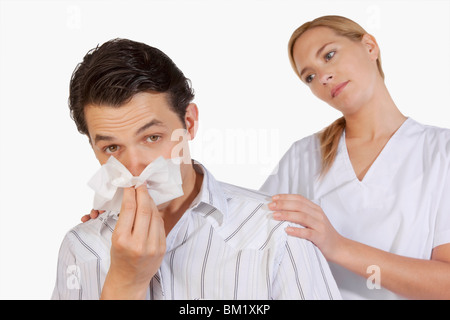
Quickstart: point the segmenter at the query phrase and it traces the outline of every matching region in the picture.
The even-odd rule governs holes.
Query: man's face
[[[87,105],[84,111],[91,143],[95,154],[100,163],[104,165],[111,155],[119,160],[134,176],[139,176],[147,165],[160,156],[167,159],[182,155],[178,154],[172,155],[172,149],[176,146],[179,151],[179,139],[173,139],[172,135],[175,130],[183,130],[185,126],[176,113],[171,110],[166,94],[142,92],[137,94],[127,103],[117,108],[106,105]],[[190,104],[187,110],[185,119],[188,125],[186,134],[193,138],[194,131],[190,132],[189,123],[195,123],[197,115],[197,110],[195,104]],[[186,146],[182,146],[184,151],[188,150],[186,139],[182,138]]]

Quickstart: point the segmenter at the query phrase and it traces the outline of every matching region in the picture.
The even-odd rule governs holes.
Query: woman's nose
[[[320,76],[320,81],[322,85],[326,85],[333,79],[333,75],[329,73],[325,73]]]

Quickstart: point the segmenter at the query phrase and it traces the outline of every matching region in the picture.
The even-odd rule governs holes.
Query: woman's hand
[[[407,298],[418,299],[450,299],[450,244],[445,244],[434,248],[431,260],[425,260],[407,257],[384,251],[341,236],[331,224],[320,206],[299,195],[291,194],[279,194],[272,197],[273,202],[269,203],[269,208],[274,211],[273,215],[275,219],[289,221],[300,225],[305,228],[287,227],[286,232],[290,235],[311,241],[319,248],[327,260],[335,263],[352,272],[366,278],[370,273],[368,267],[376,266],[379,270],[380,282],[383,287]]]
[[[92,209],[90,213],[91,214],[85,215],[81,218],[81,220],[83,223],[88,221],[92,219],[95,219],[102,213],[106,211],[102,210],[96,210]]]
[[[287,234],[300,238],[308,240],[315,244],[321,251],[327,260],[333,261],[335,256],[339,255],[339,250],[342,246],[344,242],[344,238],[335,230],[326,216],[321,207],[300,195],[294,194],[279,194],[272,197],[272,201],[269,205],[269,208],[274,211],[273,216],[275,220],[284,221],[289,221],[303,226],[305,228],[291,227],[286,228]]]

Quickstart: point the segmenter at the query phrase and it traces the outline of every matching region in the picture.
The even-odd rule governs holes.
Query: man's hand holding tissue
[[[163,219],[148,191],[145,184],[137,188],[124,188],[123,199],[119,216],[116,227],[112,235],[111,258],[110,268],[104,283],[101,299],[145,299],[148,286],[152,278],[160,267],[166,250],[166,237]]]

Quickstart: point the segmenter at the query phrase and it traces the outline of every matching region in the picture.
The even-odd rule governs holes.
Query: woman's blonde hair
[[[362,37],[367,33],[359,24],[347,18],[340,16],[330,15],[332,16],[323,16],[315,19],[302,25],[293,32],[288,44],[288,51],[290,63],[296,74],[300,77],[300,75],[293,57],[293,50],[296,40],[306,31],[316,27],[326,27],[335,31],[338,35],[346,37],[351,40],[356,41],[361,41]],[[341,117],[320,132],[319,131],[319,136],[321,152],[321,157],[322,165],[321,176],[326,174],[334,162],[337,152],[339,141],[346,124],[345,118]],[[381,64],[381,58],[379,54],[377,61],[377,66],[381,76],[384,80],[384,73]]]

